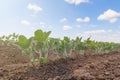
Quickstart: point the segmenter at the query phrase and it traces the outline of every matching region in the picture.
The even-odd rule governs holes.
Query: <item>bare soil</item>
[[[0,67],[7,65],[12,64],[25,63],[29,61],[28,57],[23,56],[20,49],[14,46],[10,46],[12,45],[8,46],[0,46]]]
[[[120,49],[117,50],[117,51],[109,53],[109,54],[96,55],[88,56],[80,56],[75,58],[71,58],[61,59],[58,61],[51,61],[45,64],[37,65],[33,67],[31,64],[27,63],[26,64],[27,60],[20,54],[19,54],[19,57],[10,58],[10,61],[9,58],[7,62],[2,56],[1,58],[1,54],[5,53],[4,54],[9,57],[13,54],[9,54],[13,52],[12,51],[17,55],[18,55],[18,53],[22,53],[19,50],[15,49],[12,50],[8,48],[4,47],[0,47],[0,80],[120,80]],[[18,62],[11,62],[15,60]],[[4,59],[6,63],[3,63],[4,61]],[[1,65],[2,64],[2,67]]]

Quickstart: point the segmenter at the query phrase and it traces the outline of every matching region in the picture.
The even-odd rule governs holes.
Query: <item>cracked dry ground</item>
[[[118,51],[114,52],[112,53],[114,54],[108,54],[92,56],[87,57],[83,56],[78,57],[70,59],[70,58],[65,59],[61,59],[58,61],[51,61],[45,64],[37,65],[37,66],[33,68],[30,64],[26,63],[22,63],[5,65],[1,67],[0,68],[0,80],[120,80],[120,52]]]

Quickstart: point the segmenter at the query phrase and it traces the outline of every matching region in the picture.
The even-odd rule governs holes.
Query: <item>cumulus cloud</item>
[[[40,26],[44,28],[48,25],[44,22],[40,22]]]
[[[90,20],[90,18],[88,17],[84,17],[86,18],[81,19],[83,18],[77,18],[76,21],[79,22],[89,22]]]
[[[120,26],[117,27],[120,29]]]
[[[63,23],[68,21],[67,20],[66,18],[65,18],[63,18],[59,21]]]
[[[106,30],[102,29],[104,30],[98,30],[86,31],[82,33],[79,33],[75,36],[83,37],[83,40],[85,40],[89,37],[91,37],[92,40],[100,41],[107,42],[113,42],[120,43],[120,31],[114,31],[110,29]]]
[[[68,3],[77,5],[82,3],[86,3],[90,1],[88,0],[65,0],[65,2],[69,2]]]
[[[96,34],[108,32],[105,30],[93,30],[91,31],[85,31],[84,34]]]
[[[97,19],[100,20],[106,20],[110,22],[111,23],[113,23],[117,21],[118,19],[119,16],[120,18],[120,13],[110,9],[108,9],[108,10],[103,13],[104,14],[99,15]]]
[[[21,24],[27,26],[29,26],[31,23],[29,21],[25,20],[21,20]]]
[[[63,28],[63,30],[68,30],[72,29],[72,27],[67,25],[64,25]]]
[[[112,30],[110,29],[106,30],[102,29],[103,30],[94,30],[82,32],[84,33],[81,35],[87,38],[91,36],[94,37],[92,36],[99,35],[103,34],[101,35],[112,32]]]
[[[40,22],[39,25],[40,23],[40,28],[42,28],[49,29],[49,30],[53,29],[53,26],[44,22]]]
[[[94,24],[90,24],[87,26],[92,27],[97,27],[99,25]]]
[[[35,14],[31,14],[30,16],[35,18],[36,17],[38,16]]]
[[[117,32],[113,33],[107,33],[103,35],[95,35],[91,38],[98,41],[110,42],[113,42],[120,43],[120,35],[119,37],[120,33],[115,33]]]
[[[36,28],[35,27],[31,27],[32,30],[36,30]]]
[[[100,41],[102,41],[113,42],[120,43],[120,33],[118,33],[115,31],[111,33],[107,33],[103,35],[98,35],[100,36],[97,35],[93,36],[93,39]]]
[[[38,5],[29,3],[27,7],[29,10],[34,10],[32,11],[38,12],[42,11],[42,8],[39,6]]]
[[[83,26],[80,25],[76,25],[77,28],[81,28]]]
[[[110,30],[107,30],[107,32],[112,32],[112,29],[108,29]]]

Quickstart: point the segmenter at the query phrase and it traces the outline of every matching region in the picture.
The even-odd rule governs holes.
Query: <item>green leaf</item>
[[[20,35],[19,38],[18,42],[15,44],[17,44],[23,48],[24,50],[24,48],[28,48],[30,45],[30,41],[32,40],[27,39],[24,35]]]
[[[49,61],[47,60],[49,59],[42,57],[39,59],[41,63],[45,63]]]
[[[38,41],[42,41],[43,42],[47,40],[49,35],[50,35],[51,31],[47,32],[43,32],[42,30],[39,30],[35,31],[34,35],[34,39]]]

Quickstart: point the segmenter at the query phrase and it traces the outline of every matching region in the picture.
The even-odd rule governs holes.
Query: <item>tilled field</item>
[[[5,65],[0,67],[0,80],[120,80],[120,52],[118,51],[114,52],[109,53],[111,54],[98,55],[94,56],[81,56],[74,58],[61,59],[58,61],[51,61],[45,64],[38,65],[34,67],[28,63],[17,63]]]

